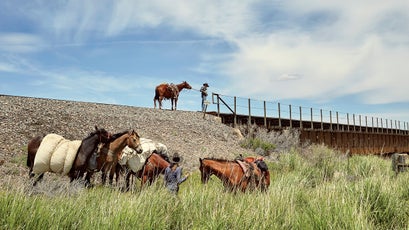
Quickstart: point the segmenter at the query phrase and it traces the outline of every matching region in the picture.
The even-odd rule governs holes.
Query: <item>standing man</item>
[[[202,112],[206,111],[205,110],[205,106],[206,106],[205,104],[206,98],[208,94],[207,93],[207,88],[209,87],[208,83],[204,83],[200,90],[202,99]]]
[[[180,157],[178,153],[174,153],[173,157],[170,160],[170,164],[165,170],[164,177],[165,185],[171,193],[177,195],[179,190],[179,185],[185,181],[188,177],[188,175],[187,175],[183,177],[182,174],[182,167],[178,165],[183,161],[183,159],[181,155]]]

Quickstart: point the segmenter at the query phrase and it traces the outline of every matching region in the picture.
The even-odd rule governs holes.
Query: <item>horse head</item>
[[[183,88],[189,89],[193,89],[192,88],[190,85],[191,84],[189,84],[185,81],[183,81],[182,84]]]
[[[137,132],[136,132],[133,130],[129,132],[129,136],[127,140],[127,146],[133,149],[138,153],[142,153],[143,151],[140,141],[140,137]]]
[[[97,128],[99,127],[95,126],[95,130],[96,130],[95,132],[98,136],[100,144],[101,143],[108,143],[111,137],[111,134],[107,131],[104,129],[103,128],[99,129]]]
[[[205,166],[203,162],[204,159],[200,158],[199,157],[200,164],[199,169],[201,173],[201,180],[202,184],[203,184],[207,183],[211,175],[205,167]]]

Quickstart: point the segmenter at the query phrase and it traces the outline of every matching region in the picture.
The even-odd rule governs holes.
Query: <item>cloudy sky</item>
[[[119,104],[143,107],[153,107],[154,87],[162,82],[179,83],[185,80],[198,90],[204,81],[210,83],[209,91],[225,95],[313,108],[378,117],[409,122],[409,0],[346,0],[342,1],[322,0],[297,1],[287,0],[252,1],[210,0],[163,1],[113,0],[51,0],[1,0],[0,8],[0,94],[27,96]],[[178,109],[195,111],[200,109],[200,95],[196,90],[181,92]],[[169,108],[171,102],[167,101],[165,107]]]

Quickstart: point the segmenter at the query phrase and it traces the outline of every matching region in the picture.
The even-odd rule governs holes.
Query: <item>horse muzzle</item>
[[[143,151],[142,147],[140,145],[135,148],[133,149],[139,154],[141,154]]]

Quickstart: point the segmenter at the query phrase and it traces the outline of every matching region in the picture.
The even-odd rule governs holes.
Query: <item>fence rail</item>
[[[228,96],[212,93],[212,103],[217,105],[217,114],[230,114],[233,118],[233,125],[237,125],[239,120],[243,120],[265,126],[267,128],[281,128],[286,127],[306,129],[325,129],[368,132],[404,134],[409,135],[409,122],[403,122],[395,120],[366,116],[335,111],[304,107],[300,106],[294,106],[290,104],[283,104],[279,102],[273,102],[248,99],[239,98],[234,96]],[[276,119],[279,121],[272,124],[268,123],[269,119]]]

